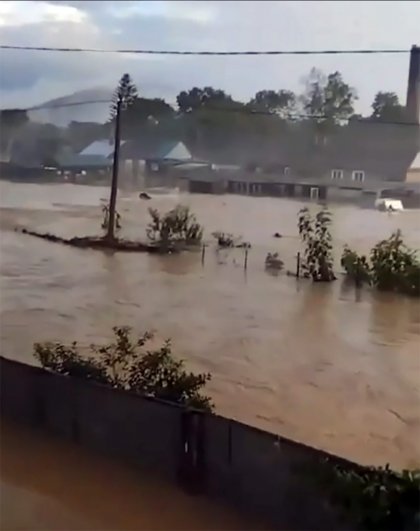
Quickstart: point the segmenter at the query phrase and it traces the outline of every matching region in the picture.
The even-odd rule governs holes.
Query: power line
[[[36,51],[50,52],[103,53],[129,54],[148,55],[171,55],[194,56],[264,56],[295,55],[321,55],[376,54],[401,54],[410,53],[410,49],[362,49],[340,50],[278,50],[256,51],[184,51],[162,50],[132,49],[116,49],[112,50],[91,48],[50,47],[44,46],[30,46],[0,45],[0,49],[5,50]]]
[[[112,100],[90,100],[92,101],[76,102],[72,102],[60,104],[49,104],[36,106],[26,109],[21,109],[28,112],[33,111],[49,109],[63,108],[75,106],[87,105],[101,103],[105,103],[109,104],[112,103]]]

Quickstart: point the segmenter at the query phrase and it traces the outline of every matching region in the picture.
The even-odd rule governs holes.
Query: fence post
[[[247,270],[248,256],[248,246],[245,250],[244,264],[244,268],[245,272]]]
[[[204,243],[202,247],[201,262],[204,267],[205,258],[205,254],[206,246]]]
[[[296,278],[299,278],[300,274],[300,252],[298,252],[297,255],[296,274]]]

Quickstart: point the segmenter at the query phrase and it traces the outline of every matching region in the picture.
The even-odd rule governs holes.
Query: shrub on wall
[[[420,530],[420,471],[407,471],[397,472],[390,469],[388,465],[383,468],[370,467],[360,471],[350,471],[338,466],[332,468],[329,477],[332,500],[341,507],[344,511],[360,529],[369,530]]]
[[[329,500],[329,505],[337,510],[346,528],[365,530],[388,531],[415,531],[420,529],[420,470],[396,472],[387,465],[383,467],[365,467],[353,465],[340,465],[333,463],[330,457],[298,467],[297,471],[301,477],[313,487],[321,490]]]
[[[127,327],[113,327],[115,338],[113,342],[103,345],[90,345],[91,355],[84,355],[79,352],[76,341],[69,346],[58,343],[35,343],[34,348],[34,356],[44,368],[63,375],[91,380],[116,388],[128,390],[140,394],[158,398],[189,407],[210,411],[214,408],[210,397],[202,394],[202,390],[211,377],[209,374],[196,374],[185,371],[185,364],[183,360],[177,360],[172,354],[170,341],[166,341],[162,347],[156,350],[143,349],[152,337],[152,333],[147,332],[136,339],[131,338],[131,329]]]

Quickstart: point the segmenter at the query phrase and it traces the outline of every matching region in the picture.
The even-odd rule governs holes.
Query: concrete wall
[[[336,512],[330,505],[327,497],[317,485],[310,482],[308,472],[303,473],[303,467],[314,465],[327,454],[294,442],[222,417],[186,410],[175,405],[83,381],[56,375],[39,368],[0,358],[0,400],[1,414],[25,424],[43,428],[94,450],[114,455],[126,461],[177,482],[191,492],[211,496],[260,518],[278,529],[345,529]],[[334,462],[354,468],[354,464],[332,456]]]

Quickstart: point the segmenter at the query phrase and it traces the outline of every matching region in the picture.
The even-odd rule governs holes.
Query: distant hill
[[[66,127],[71,121],[104,123],[109,118],[109,109],[113,91],[106,88],[94,88],[90,89],[78,91],[73,94],[50,100],[34,107],[30,108],[28,114],[31,121],[42,123],[49,123],[59,127]],[[91,103],[99,101],[101,103]]]

